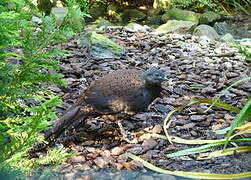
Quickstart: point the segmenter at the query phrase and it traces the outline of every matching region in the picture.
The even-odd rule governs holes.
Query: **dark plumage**
[[[150,103],[156,98],[158,97],[161,91],[161,82],[166,80],[164,74],[160,70],[154,69],[150,69],[144,72],[136,70],[121,70],[115,71],[104,76],[92,82],[89,88],[84,92],[80,96],[77,100],[66,112],[63,117],[56,121],[53,125],[53,129],[45,134],[47,139],[51,137],[55,138],[59,136],[62,131],[68,126],[73,123],[77,121],[81,122],[89,116],[95,116],[107,114],[112,115],[120,115],[130,116],[147,108]],[[119,124],[123,135],[123,130],[121,124]]]

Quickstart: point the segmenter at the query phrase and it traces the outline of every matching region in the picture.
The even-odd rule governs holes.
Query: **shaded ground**
[[[124,121],[124,126],[139,142],[135,144],[129,144],[121,140],[117,125],[112,122],[106,121],[101,118],[90,118],[81,128],[64,134],[59,141],[76,153],[75,157],[69,159],[58,168],[58,172],[62,173],[64,177],[72,178],[77,171],[83,171],[95,168],[109,168],[121,170],[139,170],[144,169],[142,165],[129,159],[123,153],[130,152],[164,169],[213,173],[237,173],[251,171],[251,154],[238,154],[234,156],[224,157],[201,161],[192,160],[186,161],[165,158],[165,154],[188,148],[188,145],[176,144],[172,145],[163,139],[149,139],[143,134],[150,133],[158,133],[163,134],[162,124],[167,113],[174,108],[187,103],[196,98],[212,98],[226,87],[239,79],[251,76],[250,65],[243,57],[234,50],[219,42],[210,42],[204,39],[195,38],[190,35],[179,35],[171,34],[164,40],[158,40],[163,35],[156,35],[152,32],[142,33],[135,33],[122,28],[113,28],[100,32],[125,48],[127,52],[124,56],[116,59],[96,59],[89,56],[86,48],[79,45],[79,36],[67,43],[63,44],[62,48],[70,51],[71,55],[61,59],[60,72],[65,75],[64,80],[69,84],[67,88],[52,87],[52,90],[59,94],[64,101],[63,107],[59,110],[59,116],[74,102],[80,92],[88,87],[91,81],[112,70],[134,68],[145,69],[154,66],[162,70],[173,82],[168,84],[163,84],[164,89],[160,98],[156,99],[146,112],[139,113],[131,119]],[[235,114],[216,108],[205,113],[206,105],[187,108],[171,117],[173,121],[169,130],[170,135],[176,136],[187,139],[214,139],[219,138],[211,131],[229,125],[234,118]],[[240,85],[230,90],[226,95],[222,97],[222,101],[239,108],[243,107],[251,90],[251,82]]]

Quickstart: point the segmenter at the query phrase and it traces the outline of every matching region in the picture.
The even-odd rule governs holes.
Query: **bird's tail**
[[[34,149],[32,150],[37,151],[44,149],[47,146],[53,143],[61,134],[64,130],[71,126],[77,127],[80,123],[84,121],[87,117],[91,116],[95,113],[92,107],[85,106],[81,105],[73,105],[73,106],[69,108],[61,118],[57,120],[52,123],[52,128],[48,130],[44,133],[45,140],[49,143],[45,144],[41,144],[35,145]]]

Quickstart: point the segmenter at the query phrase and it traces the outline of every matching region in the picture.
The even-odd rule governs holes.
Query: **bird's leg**
[[[122,124],[122,121],[121,120],[117,120],[117,123],[120,129],[122,135],[125,141],[129,143],[137,143],[135,142],[134,142],[131,136],[128,136],[128,134],[125,130]]]

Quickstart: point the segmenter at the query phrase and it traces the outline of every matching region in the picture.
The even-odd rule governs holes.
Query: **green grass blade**
[[[192,148],[187,149],[176,152],[175,153],[167,154],[166,157],[171,158],[181,156],[192,154],[203,152],[205,152],[213,149],[219,147],[225,143],[223,142],[217,142],[219,143],[214,143],[201,146],[200,147]]]
[[[127,153],[127,156],[132,159],[138,161],[142,163],[145,167],[157,172],[161,173],[174,175],[188,178],[203,179],[215,179],[213,180],[220,179],[234,179],[247,178],[251,177],[251,172],[236,174],[210,174],[195,172],[189,172],[177,171],[173,171],[162,169],[158,167],[153,165],[154,164],[149,163],[141,158],[130,153]]]
[[[224,148],[225,148],[229,140],[229,138],[232,134],[234,130],[234,128],[238,127],[239,126],[250,116],[251,108],[251,96],[245,105],[242,109],[240,113],[239,113],[234,121],[230,127],[230,132],[229,130],[226,136],[227,140],[226,140]]]

